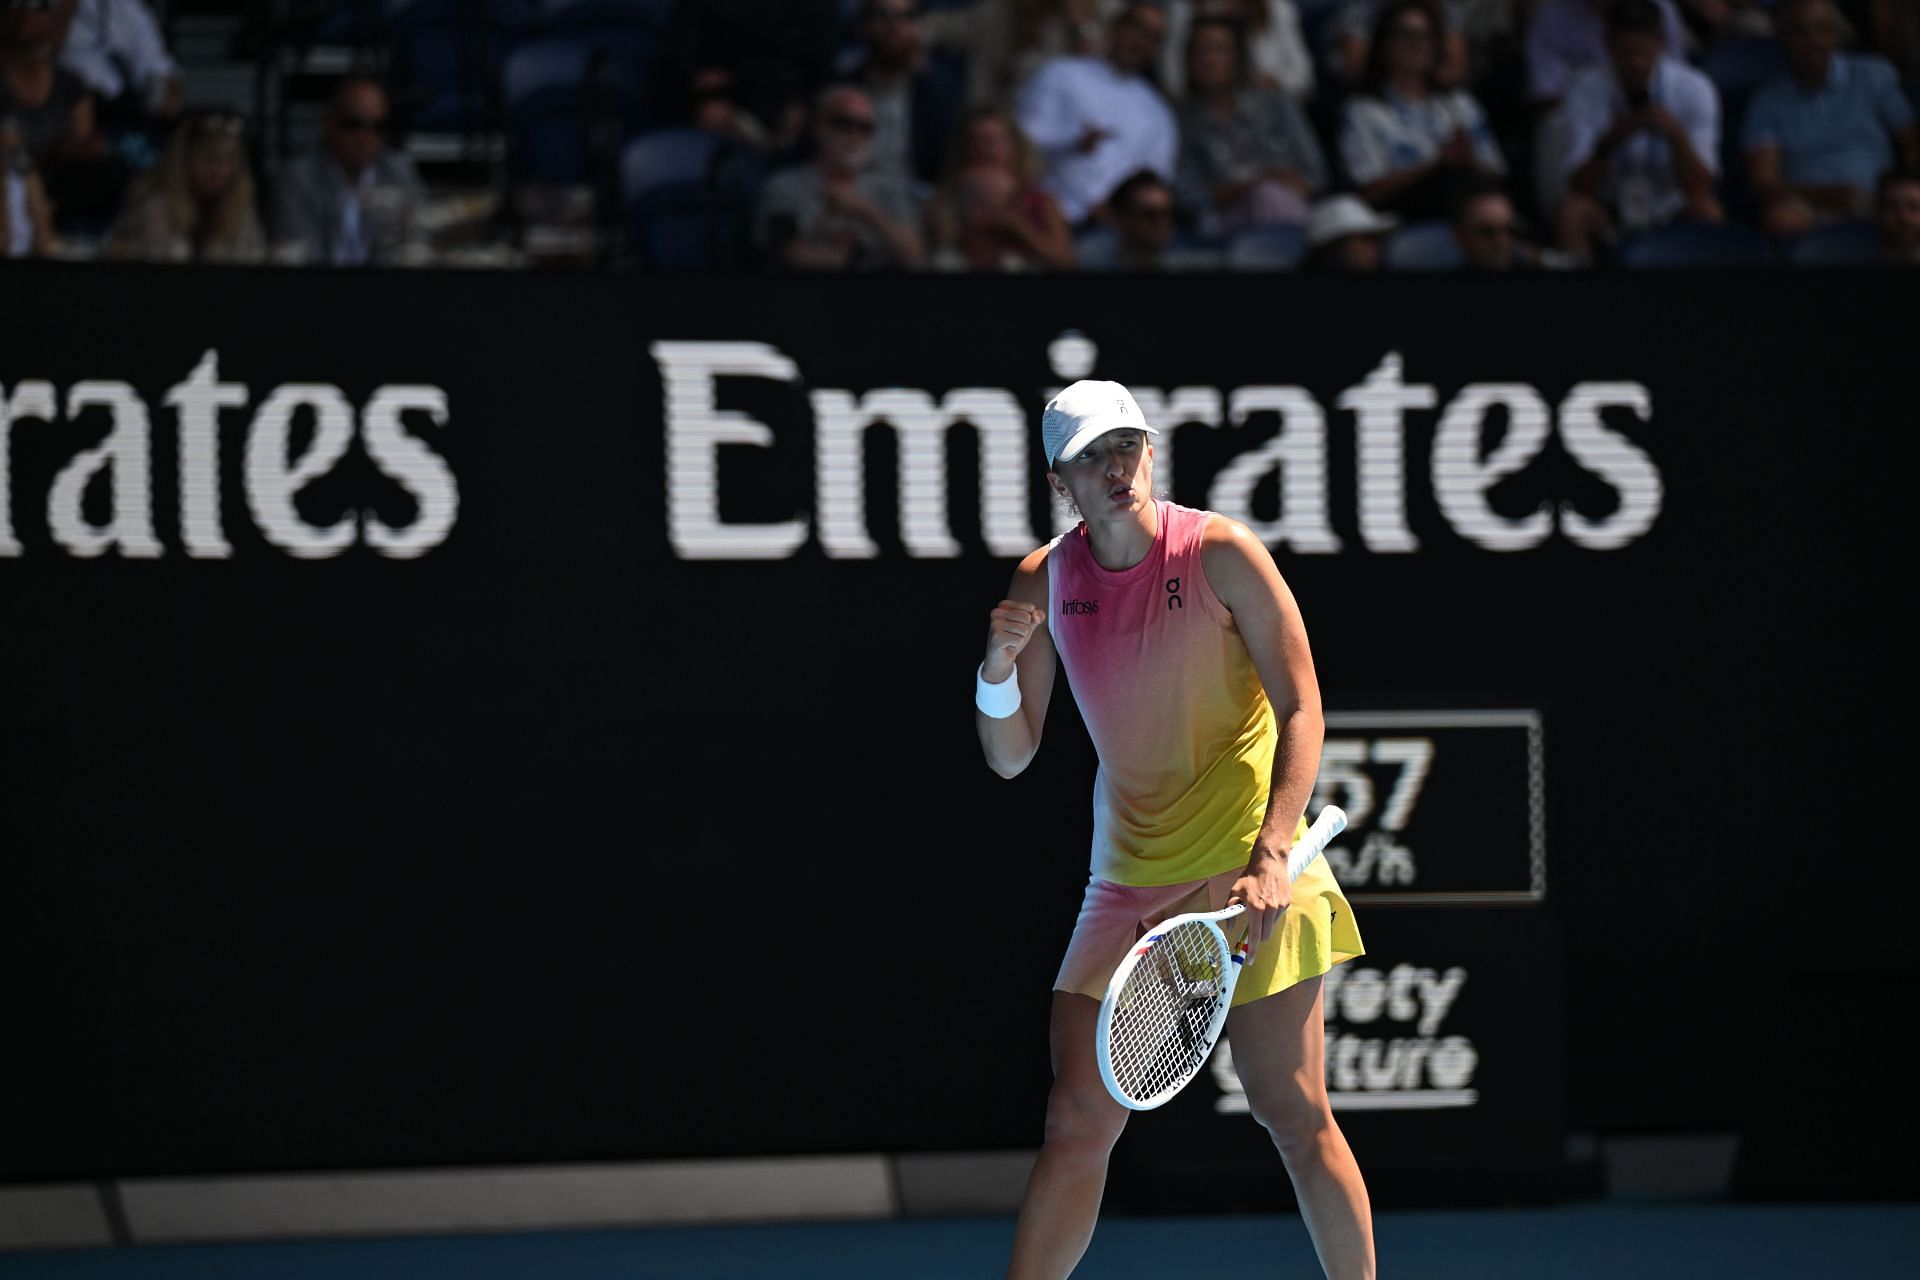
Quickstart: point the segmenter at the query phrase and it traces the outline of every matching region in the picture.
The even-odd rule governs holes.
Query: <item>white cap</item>
[[[1398,220],[1391,215],[1378,212],[1354,194],[1340,194],[1316,202],[1310,213],[1305,236],[1310,247],[1317,248],[1350,235],[1384,233],[1398,225]]]
[[[1135,399],[1125,386],[1115,381],[1081,380],[1073,383],[1046,405],[1042,421],[1043,446],[1050,469],[1062,458],[1073,458],[1099,436],[1115,429],[1137,429],[1151,435],[1160,434],[1147,423]]]

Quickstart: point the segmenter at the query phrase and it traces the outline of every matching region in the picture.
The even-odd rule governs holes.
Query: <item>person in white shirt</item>
[[[129,111],[169,120],[178,114],[182,105],[179,66],[170,53],[156,16],[143,0],[69,0],[73,7],[59,55],[60,65],[75,73],[98,95],[102,104],[127,103]]]
[[[1674,57],[1667,51],[1662,12],[1653,0],[1614,0],[1607,13],[1608,62],[1573,73],[1565,101],[1567,148],[1559,160],[1566,177],[1566,191],[1556,215],[1557,247],[1580,261],[1590,261],[1600,240],[1667,224],[1679,218],[1716,224],[1726,219],[1714,190],[1720,146],[1720,106],[1714,84],[1702,73]]]
[[[1370,47],[1365,89],[1346,99],[1341,110],[1340,153],[1346,174],[1368,206],[1396,214],[1406,221],[1448,219],[1460,189],[1486,174],[1503,175],[1507,166],[1479,101],[1463,89],[1443,89],[1437,84],[1438,48],[1444,20],[1436,0],[1389,0],[1382,8]]]
[[[1042,184],[1056,198],[1069,222],[1079,227],[1089,222],[1122,180],[1144,167],[1172,182],[1178,154],[1179,132],[1175,115],[1145,73],[1157,62],[1168,24],[1163,10],[1154,4],[1134,3],[1122,11],[1111,24],[1107,57],[1062,57],[1043,64],[1020,94],[1017,115],[1022,128],[1044,157]]]

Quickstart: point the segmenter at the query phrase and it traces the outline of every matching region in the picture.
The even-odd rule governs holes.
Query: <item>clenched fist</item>
[[[990,683],[1001,683],[1012,674],[1015,661],[1031,640],[1045,624],[1045,611],[1038,606],[1014,599],[1004,599],[992,610],[987,650],[983,666],[984,677]]]

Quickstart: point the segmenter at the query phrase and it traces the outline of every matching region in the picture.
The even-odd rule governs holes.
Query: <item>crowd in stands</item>
[[[594,226],[631,265],[781,271],[1521,270],[1791,262],[1920,262],[1920,4],[1912,0],[591,0],[545,0],[516,18],[497,0],[387,0],[391,11],[438,3],[485,14],[496,50],[480,120],[507,139],[500,235],[525,241],[544,188],[582,192]],[[402,265],[436,260],[422,214],[427,188],[399,140],[431,114],[432,86],[395,50],[335,86],[315,150],[271,161],[240,111],[192,104],[147,0],[0,0],[0,241],[7,256],[53,254],[69,239],[97,245],[97,256],[154,261]]]

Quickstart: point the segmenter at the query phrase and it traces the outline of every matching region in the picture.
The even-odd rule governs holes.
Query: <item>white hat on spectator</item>
[[[1361,234],[1381,234],[1398,226],[1398,219],[1392,215],[1378,212],[1357,196],[1350,194],[1338,194],[1316,202],[1310,211],[1306,232],[1308,246],[1315,249],[1352,235]]]

